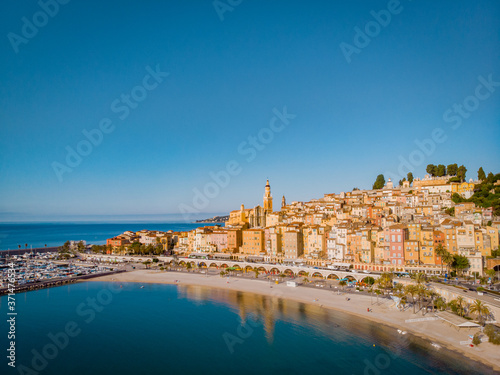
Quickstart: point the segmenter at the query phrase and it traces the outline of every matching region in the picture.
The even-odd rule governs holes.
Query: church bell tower
[[[269,213],[273,211],[273,206],[272,201],[273,199],[271,194],[271,190],[269,182],[269,180],[267,180],[265,188],[265,192],[263,201],[263,205],[264,211]]]

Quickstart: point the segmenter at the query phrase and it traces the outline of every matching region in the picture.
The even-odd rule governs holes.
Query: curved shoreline
[[[87,281],[106,281],[127,282],[151,284],[160,284],[189,285],[252,293],[273,297],[287,299],[303,303],[311,304],[349,314],[394,328],[406,331],[425,340],[438,343],[447,349],[463,355],[475,361],[481,362],[496,371],[500,371],[500,364],[498,360],[499,347],[486,342],[472,348],[460,345],[460,341],[466,341],[469,335],[474,333],[478,330],[458,331],[441,321],[424,321],[416,323],[409,323],[404,320],[422,318],[421,314],[414,314],[410,311],[401,312],[393,307],[393,301],[384,300],[378,304],[371,304],[371,297],[363,295],[349,294],[350,300],[346,300],[345,295],[337,295],[330,290],[295,287],[288,287],[284,284],[269,284],[268,281],[232,278],[222,278],[218,276],[209,276],[192,273],[162,272],[146,270],[137,270],[135,271],[95,278]],[[373,312],[367,312],[366,308],[371,308]],[[376,301],[375,296],[372,301]]]

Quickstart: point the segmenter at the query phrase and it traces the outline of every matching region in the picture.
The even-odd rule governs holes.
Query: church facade
[[[269,180],[267,180],[264,193],[262,206],[259,205],[250,209],[246,209],[242,203],[240,210],[237,210],[230,212],[229,219],[226,223],[226,226],[237,227],[242,229],[257,228],[263,228],[267,226],[266,217],[273,212],[273,200]]]

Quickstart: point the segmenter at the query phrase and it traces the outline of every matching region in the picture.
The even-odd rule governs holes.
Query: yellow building
[[[412,241],[419,241],[420,239],[421,224],[419,223],[410,223],[408,224],[408,228],[409,240]]]
[[[422,228],[421,232],[420,241],[420,261],[424,264],[433,265],[435,264],[434,249],[433,232],[433,228]]]
[[[473,182],[464,182],[460,183],[451,183],[451,190],[452,194],[457,193],[463,196],[469,195],[469,196],[473,194],[474,189],[475,185]]]
[[[242,246],[240,247],[241,251],[240,252],[244,254],[255,255],[259,255],[264,252],[265,246],[265,235],[264,230],[258,229],[249,229],[242,231]]]
[[[486,230],[487,230],[488,235],[490,236],[491,246],[492,250],[497,250],[499,247],[499,234],[500,230],[499,229],[492,226],[487,226]]]

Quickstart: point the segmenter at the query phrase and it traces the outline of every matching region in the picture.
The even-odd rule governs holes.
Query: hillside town
[[[399,272],[435,274],[446,273],[480,277],[491,276],[500,267],[499,246],[500,220],[496,211],[498,207],[482,207],[474,202],[474,196],[484,191],[496,200],[500,191],[500,175],[485,175],[481,167],[477,180],[465,181],[465,175],[451,165],[448,170],[431,165],[427,170],[431,172],[423,178],[413,178],[412,174],[396,183],[379,175],[372,189],[326,194],[321,198],[303,202],[287,202],[284,195],[278,210],[274,204],[269,179],[265,186],[262,206],[247,208],[242,204],[240,209],[232,211],[224,225],[200,227],[189,232],[129,231],[107,240],[105,249],[108,254],[166,253],[183,256],[198,255],[218,259],[249,260],[274,263],[303,264],[319,267],[335,266],[379,272]]]

